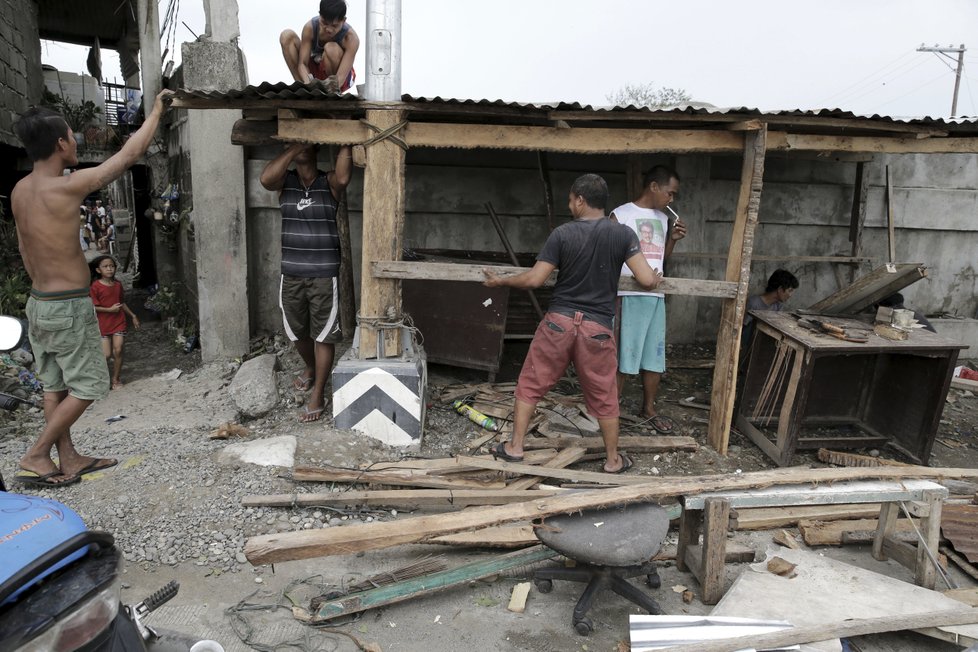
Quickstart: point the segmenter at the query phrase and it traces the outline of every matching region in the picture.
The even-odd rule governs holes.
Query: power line
[[[944,72],[941,75],[919,85],[910,91],[887,101],[881,104],[877,105],[877,107],[882,107],[891,104],[896,101],[912,94],[936,82],[944,79]]]
[[[822,102],[823,106],[838,96],[847,94],[849,90],[857,87],[861,87],[863,83],[876,76],[892,66],[898,65],[899,62],[906,57],[910,57],[914,52],[905,52],[904,54],[875,71],[853,83],[841,89]],[[898,67],[902,67],[911,61],[901,63]]]
[[[851,103],[868,95],[880,91],[875,82],[872,86],[864,87],[856,92],[850,93],[843,101]],[[890,84],[899,79],[905,76],[917,68],[927,63],[926,61],[918,61],[916,64],[904,70],[898,75],[879,81],[882,85]]]

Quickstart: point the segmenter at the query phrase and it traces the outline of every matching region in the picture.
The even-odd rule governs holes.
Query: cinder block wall
[[[927,313],[946,311],[973,318],[978,307],[978,219],[978,157],[971,155],[880,155],[865,164],[870,183],[863,251],[881,264],[887,254],[883,182],[884,165],[889,165],[897,227],[897,258],[902,262],[921,262],[929,266],[929,277],[904,291],[908,304]],[[538,252],[549,231],[536,154],[496,151],[413,150],[408,152],[405,247],[504,251],[482,204],[493,203],[514,246],[518,252]],[[768,157],[754,255],[849,255],[848,232],[856,164],[850,160],[772,154]],[[689,226],[689,234],[675,252],[727,252],[738,193],[741,162],[738,156],[685,155],[674,157],[643,156],[642,168],[658,163],[674,164],[683,180],[674,208]],[[280,151],[277,147],[250,148],[247,157],[249,268],[249,300],[253,330],[266,332],[280,328],[278,301],[280,222],[276,196],[263,190],[258,181],[263,165]],[[571,181],[583,172],[597,172],[609,180],[612,208],[631,199],[626,195],[623,156],[549,155],[557,224],[568,219],[567,194]],[[673,296],[668,299],[668,337],[671,342],[714,342],[719,320],[718,299]],[[769,274],[779,267],[790,269],[802,282],[791,303],[804,308],[839,288],[832,263],[757,262],[752,267],[751,292],[760,292]],[[667,271],[670,276],[722,280],[726,260],[675,257]],[[357,170],[348,191],[356,275],[360,269],[359,251],[362,240],[362,172]],[[321,168],[330,168],[328,153],[322,153]]]
[[[0,142],[19,148],[19,142],[13,134],[12,125],[18,114],[26,110],[29,105],[39,103],[42,94],[43,80],[41,72],[41,51],[38,36],[37,7],[32,0],[0,0],[0,97]]]

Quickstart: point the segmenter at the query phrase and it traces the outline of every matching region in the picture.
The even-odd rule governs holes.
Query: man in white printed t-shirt
[[[665,370],[665,302],[662,293],[618,291],[621,306],[620,319],[618,388],[621,395],[626,375],[641,374],[643,390],[643,404],[641,413],[659,434],[671,434],[675,426],[670,418],[656,413],[655,403],[662,374]],[[650,266],[661,272],[665,260],[670,256],[677,241],[686,236],[686,226],[677,216],[671,227],[668,216],[663,212],[675,198],[679,188],[679,176],[673,169],[658,164],[644,174],[642,193],[636,200],[618,207],[611,213],[611,218],[634,229],[639,238],[641,250]],[[631,276],[631,271],[623,266],[622,276]]]

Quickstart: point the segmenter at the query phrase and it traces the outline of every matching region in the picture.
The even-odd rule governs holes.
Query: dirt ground
[[[613,593],[601,598],[591,614],[596,630],[587,638],[578,636],[571,626],[571,612],[581,587],[558,582],[550,595],[532,591],[524,615],[505,610],[513,585],[532,568],[374,610],[336,626],[342,633],[313,630],[292,619],[290,604],[308,599],[322,584],[339,585],[408,563],[425,554],[443,554],[452,566],[496,554],[491,551],[425,546],[403,546],[372,553],[332,557],[255,568],[243,563],[240,572],[220,573],[193,563],[170,565],[143,561],[126,566],[124,599],[131,603],[173,578],[181,582],[180,595],[149,622],[221,641],[227,650],[270,649],[291,641],[294,649],[353,650],[371,641],[384,650],[457,650],[465,648],[492,650],[622,650],[629,637],[625,614],[639,612]],[[146,314],[144,328],[127,339],[123,387],[87,414],[93,424],[115,410],[128,412],[127,427],[135,434],[164,422],[197,435],[228,419],[227,392],[193,379],[164,385],[153,379],[177,367],[187,376],[200,366],[199,349],[185,355],[162,325]],[[636,454],[633,473],[665,476],[746,472],[775,467],[748,439],[732,432],[729,454],[722,457],[706,445],[707,411],[679,404],[690,397],[696,403],[709,404],[712,369],[675,369],[665,375],[660,394],[660,411],[676,420],[677,434],[693,437],[701,446],[695,453]],[[291,435],[297,438],[296,464],[329,463],[347,467],[399,453],[352,432],[332,430],[329,418],[317,424],[296,424],[295,416],[302,400],[286,390],[280,408],[263,418],[245,423],[256,437]],[[930,462],[932,466],[978,468],[978,398],[951,389]],[[442,458],[462,451],[484,431],[443,405],[431,403],[423,443],[410,454]],[[666,614],[707,614],[711,608],[695,599],[686,605],[677,586],[698,590],[697,581],[668,562],[661,567],[662,588],[655,593]],[[913,634],[859,638],[864,652],[923,652],[961,649]],[[829,556],[911,581],[909,573],[894,562],[875,562],[863,547],[825,550]],[[448,384],[484,381],[481,373],[433,365],[429,369],[429,390]],[[714,354],[709,347],[672,347],[669,360],[705,360]],[[761,556],[770,543],[771,532],[736,533],[735,539],[752,546]],[[515,378],[521,358],[520,346],[509,346],[499,382]],[[193,500],[221,502],[220,485],[194,487]],[[636,383],[627,384],[622,413],[635,414],[640,394]],[[283,351],[281,380],[298,368],[298,357]],[[644,425],[623,422],[623,434],[655,436]],[[256,349],[282,350],[283,341],[271,338],[255,343]],[[277,480],[282,492],[291,490],[286,469]],[[728,583],[742,571],[741,565],[727,564]],[[796,464],[818,465],[813,454],[801,454]],[[582,463],[574,468],[598,471],[601,460]],[[226,471],[248,476],[247,466]],[[880,455],[900,459],[893,451],[883,448]],[[112,491],[98,483],[90,491]],[[234,366],[220,372],[229,379]],[[170,496],[170,500],[187,500],[187,496]],[[139,528],[138,522],[118,526]]]

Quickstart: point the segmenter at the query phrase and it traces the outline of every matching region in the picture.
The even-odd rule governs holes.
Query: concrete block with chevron
[[[423,350],[418,348],[400,357],[368,360],[359,360],[356,349],[350,349],[339,361],[333,371],[333,414],[335,427],[354,429],[394,447],[421,443],[425,412],[426,362]]]

